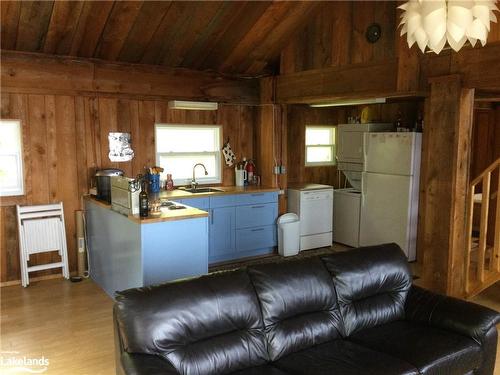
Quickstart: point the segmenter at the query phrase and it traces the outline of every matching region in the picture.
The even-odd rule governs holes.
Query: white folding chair
[[[29,286],[29,273],[31,272],[62,267],[62,273],[65,278],[69,280],[69,274],[66,239],[63,204],[61,202],[56,204],[44,205],[22,206],[17,205],[17,210],[20,250],[21,279],[23,287]],[[58,251],[61,258],[60,262],[51,263],[32,266],[28,266],[28,262],[31,254],[54,251]]]

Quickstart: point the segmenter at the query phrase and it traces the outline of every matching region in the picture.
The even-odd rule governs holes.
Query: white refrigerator
[[[364,163],[362,177],[362,186],[359,246],[367,246],[390,242],[395,242],[402,248],[410,261],[414,261],[416,257],[416,242],[417,232],[421,147],[421,133],[364,133]]]

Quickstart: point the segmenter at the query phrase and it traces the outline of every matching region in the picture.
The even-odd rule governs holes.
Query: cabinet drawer
[[[240,229],[236,230],[236,251],[245,251],[257,249],[273,247],[276,246],[276,226],[274,225],[267,226],[254,228]]]
[[[272,203],[278,201],[278,192],[264,192],[260,193],[256,192],[257,193],[249,193],[241,194],[237,195],[237,205],[245,205],[265,203]]]
[[[242,206],[236,206],[236,228],[247,228],[268,225],[272,225],[276,223],[277,213],[277,203],[268,203],[266,204],[258,204]]]
[[[214,196],[209,198],[210,200],[210,208],[226,207],[235,206],[236,204],[236,195],[224,195],[222,196]]]
[[[209,198],[205,197],[203,198],[192,198],[172,199],[172,200],[178,203],[204,210],[208,210],[210,206],[209,203]]]

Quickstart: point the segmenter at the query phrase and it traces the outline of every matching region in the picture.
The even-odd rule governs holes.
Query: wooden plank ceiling
[[[256,76],[275,73],[280,52],[293,35],[303,27],[320,7],[320,2],[300,1],[129,1],[1,1],[1,49],[12,50],[126,62],[215,71],[228,74]]]

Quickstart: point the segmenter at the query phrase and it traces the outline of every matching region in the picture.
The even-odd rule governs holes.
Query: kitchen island
[[[110,205],[90,197],[85,197],[85,203],[90,277],[111,296],[118,290],[150,285],[178,279],[207,274],[209,264],[212,264],[274,253],[277,243],[276,221],[278,213],[278,189],[262,187],[224,187],[219,191],[204,193],[193,193],[181,190],[163,191],[158,195],[161,200],[169,200],[187,207],[184,210],[169,210],[163,207],[161,216],[150,216],[142,219],[137,215],[126,216],[112,210]]]
[[[190,207],[180,210],[162,209],[162,215],[141,218],[137,215],[126,216],[112,210],[110,205],[90,197],[85,197],[85,204],[87,232],[87,245],[90,277],[112,297],[116,291],[136,287],[151,285],[178,279],[206,274],[208,270],[208,212]]]

